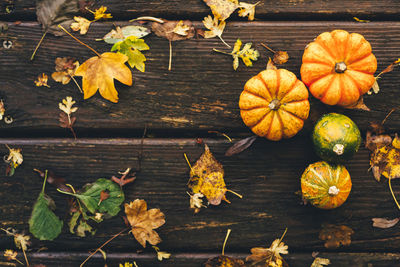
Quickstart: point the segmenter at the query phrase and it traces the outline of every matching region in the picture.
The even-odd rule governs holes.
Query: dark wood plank
[[[260,49],[261,57],[251,69],[240,65],[238,72],[231,69],[232,59],[228,56],[212,52],[212,48],[225,49],[222,43],[216,39],[201,39],[173,43],[173,68],[171,72],[167,71],[168,59],[168,41],[151,35],[146,41],[152,49],[144,54],[148,57],[145,74],[133,70],[134,83],[131,88],[117,83],[120,99],[117,105],[101,99],[98,94],[86,101],[82,100],[79,92],[72,82],[65,87],[50,80],[51,88],[35,87],[33,82],[42,71],[48,74],[54,71],[54,58],[62,56],[73,56],[82,61],[93,55],[88,49],[78,44],[68,36],[60,38],[47,36],[33,63],[29,62],[29,58],[42,33],[38,24],[32,22],[19,25],[11,25],[7,37],[15,43],[10,50],[0,49],[0,96],[4,97],[9,110],[15,121],[11,125],[0,124],[3,136],[18,133],[24,135],[26,129],[48,135],[54,132],[65,134],[65,130],[58,127],[58,102],[68,94],[79,100],[76,127],[79,134],[87,135],[115,130],[117,134],[140,135],[145,124],[151,129],[156,131],[162,129],[182,133],[193,131],[219,130],[229,133],[249,133],[241,120],[238,108],[238,99],[244,84],[249,78],[265,68],[266,58],[272,55],[257,45],[261,42],[267,42],[273,48],[288,51],[291,57],[288,63],[283,66],[298,75],[304,46],[320,33],[339,28],[363,34],[371,43],[378,60],[378,72],[383,69],[400,55],[399,41],[400,23],[379,22],[366,24],[335,22],[277,22],[229,23],[223,36],[230,45],[239,37],[245,42],[252,41]],[[365,101],[373,111],[344,111],[354,119],[361,129],[365,130],[371,120],[382,120],[392,107],[398,106],[398,95],[397,82],[400,77],[400,72],[396,70],[380,79],[381,92],[377,95],[366,96]],[[88,43],[101,52],[109,51],[110,45],[93,40],[102,36],[112,28],[112,23],[94,23],[87,36],[81,36],[82,40]],[[387,124],[390,129],[400,129],[400,113],[394,113]],[[313,100],[312,110],[316,111],[319,102]]]
[[[369,172],[369,153],[363,148],[347,165],[353,181],[353,190],[347,202],[340,208],[330,211],[325,211],[301,204],[301,199],[294,193],[300,189],[299,179],[307,164],[317,161],[308,138],[297,137],[291,140],[278,143],[259,140],[248,151],[233,157],[223,157],[224,152],[230,144],[225,140],[206,140],[217,158],[224,165],[227,187],[244,195],[242,200],[228,193],[227,197],[232,203],[208,208],[195,215],[189,209],[189,200],[186,192],[189,169],[182,155],[186,152],[192,164],[204,150],[191,139],[145,139],[143,168],[135,182],[125,188],[127,201],[141,198],[147,200],[149,208],[158,207],[166,214],[166,223],[158,231],[163,240],[159,247],[173,251],[192,253],[196,252],[219,251],[228,228],[233,230],[228,244],[229,252],[247,251],[253,246],[264,246],[280,236],[287,226],[288,230],[285,240],[292,252],[325,251],[323,244],[317,237],[323,223],[344,224],[355,230],[351,246],[336,250],[347,252],[385,252],[396,251],[400,244],[400,235],[397,227],[383,230],[372,227],[371,218],[376,217],[396,218],[398,211],[389,191],[386,180],[378,184]],[[0,177],[1,192],[0,215],[2,227],[13,227],[19,230],[27,230],[29,216],[34,202],[41,188],[41,179],[33,172],[32,168],[49,169],[64,177],[77,188],[98,178],[109,177],[128,167],[136,168],[140,144],[139,139],[84,139],[73,142],[61,139],[40,140],[9,140],[1,139],[0,143],[23,148],[24,162],[13,177]],[[82,239],[71,235],[66,228],[61,236],[52,242],[34,242],[32,248],[37,249],[44,246],[53,251],[61,250],[78,251],[93,249],[123,228],[123,220],[119,216],[101,224],[95,236]],[[108,245],[108,251],[131,252],[141,248],[127,233]],[[48,185],[47,192],[58,204],[57,215],[66,217],[65,197]],[[0,249],[12,247],[12,240],[1,234]],[[400,184],[395,180],[393,184],[396,195],[400,190]],[[2,145],[0,154],[6,154],[6,148]],[[152,251],[151,247],[144,251]]]
[[[129,262],[131,263],[135,260],[139,267],[144,267],[149,266],[153,267],[164,266],[162,267],[171,266],[177,267],[192,266],[200,266],[211,257],[218,256],[218,254],[204,253],[199,254],[195,253],[181,253],[173,254],[170,259],[160,262],[155,258],[155,254],[118,253],[107,253],[107,258],[106,262],[108,266],[117,266],[121,263]],[[330,259],[332,267],[354,266],[361,267],[367,267],[371,266],[378,267],[392,267],[397,266],[400,258],[400,254],[396,253],[321,253],[317,256]],[[88,255],[84,253],[65,252],[49,253],[43,252],[41,253],[32,253],[28,254],[29,259],[31,264],[44,264],[48,267],[63,266],[78,266]],[[299,267],[308,267],[312,264],[313,259],[310,253],[296,253],[288,252],[290,254],[283,256],[290,266]],[[84,266],[103,266],[105,262],[101,255],[96,255]],[[226,255],[243,259],[249,254],[242,253],[242,254],[226,252]],[[1,265],[6,262],[3,257],[0,266],[10,266],[8,265]]]
[[[330,1],[316,0],[293,0],[289,1],[285,0],[279,0],[271,2],[264,1],[256,8],[256,18],[269,20],[274,19],[282,20],[304,19],[310,20],[315,19],[344,19],[351,20],[353,16],[360,16],[371,19],[396,19],[400,13],[400,3],[395,0],[382,0],[378,6],[374,0],[349,0],[345,1],[337,0]],[[163,0],[159,1],[137,0],[118,1],[108,0],[100,0],[96,2],[96,6],[104,5],[108,7],[114,18],[123,19],[129,19],[143,15],[149,15],[169,18],[176,17],[194,19],[200,19],[211,13],[209,8],[204,4],[202,0]],[[19,20],[29,18],[31,19],[35,17],[35,6],[33,1],[27,0],[4,0],[0,6],[0,15],[2,18]],[[8,6],[12,8],[12,12],[8,14],[5,9]],[[249,0],[244,2],[256,3],[256,0]],[[231,16],[233,20],[238,19],[238,16]]]

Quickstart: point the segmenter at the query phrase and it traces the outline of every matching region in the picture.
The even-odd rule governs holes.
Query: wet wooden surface
[[[309,135],[313,123],[323,113],[334,111],[347,114],[359,125],[364,137],[369,122],[382,120],[391,109],[399,105],[398,83],[400,71],[396,70],[383,76],[379,83],[382,90],[376,95],[366,95],[365,102],[373,111],[342,110],[334,107],[326,107],[312,98],[312,113],[304,129],[294,139],[277,142],[258,139],[251,148],[239,155],[227,157],[223,154],[231,144],[228,140],[207,131],[216,130],[229,134],[235,141],[252,134],[241,121],[238,106],[238,98],[246,80],[264,69],[270,53],[258,44],[264,42],[274,49],[288,51],[291,59],[283,66],[299,76],[303,48],[321,32],[342,29],[363,34],[371,44],[378,61],[378,73],[400,56],[400,22],[393,19],[400,14],[400,2],[387,0],[377,5],[376,1],[285,1],[265,2],[257,8],[255,23],[234,16],[228,21],[223,37],[231,45],[238,38],[253,43],[261,53],[260,59],[250,69],[241,65],[237,71],[232,70],[232,57],[212,52],[212,48],[227,49],[218,39],[196,39],[173,43],[172,71],[168,71],[168,41],[152,35],[145,38],[151,49],[143,53],[147,56],[146,72],[133,71],[134,84],[130,87],[116,83],[120,99],[119,104],[113,104],[96,95],[85,102],[73,83],[63,86],[50,80],[50,88],[36,87],[33,82],[40,73],[53,73],[55,57],[72,56],[82,62],[93,55],[69,37],[47,36],[33,62],[28,60],[42,33],[40,25],[35,20],[33,1],[9,0],[1,2],[0,20],[7,20],[10,29],[0,36],[1,41],[10,40],[14,43],[10,49],[0,48],[0,96],[6,103],[7,113],[15,119],[11,125],[0,122],[0,155],[8,154],[5,144],[23,149],[24,162],[12,177],[4,177],[4,164],[0,169],[0,219],[1,226],[28,231],[28,221],[33,204],[41,188],[41,180],[32,168],[50,169],[78,188],[99,178],[108,178],[129,167],[137,170],[143,129],[147,127],[148,134],[144,140],[142,167],[135,182],[124,188],[127,201],[141,198],[146,200],[150,208],[160,208],[166,215],[166,224],[158,230],[163,241],[158,247],[173,254],[172,259],[158,262],[151,247],[142,249],[128,233],[116,239],[106,247],[108,267],[135,260],[139,266],[200,266],[209,257],[219,254],[227,228],[233,229],[226,250],[227,254],[245,258],[253,246],[269,246],[288,227],[285,242],[289,247],[289,255],[284,257],[291,266],[309,266],[312,261],[311,253],[317,251],[331,260],[333,266],[400,266],[399,254],[400,238],[398,227],[387,229],[372,228],[372,217],[396,218],[399,214],[385,181],[377,183],[369,171],[369,152],[363,148],[346,165],[352,177],[353,189],[347,202],[337,210],[323,211],[304,205],[296,193],[300,188],[300,176],[307,165],[318,160],[312,150]],[[196,27],[202,27],[200,20],[209,13],[208,7],[199,0],[181,1],[105,1],[97,1],[96,6],[107,5],[116,21],[93,23],[88,34],[79,37],[100,52],[109,51],[111,45],[93,40],[103,36],[116,25],[128,25],[126,20],[136,16],[147,15],[178,19],[182,18],[193,19]],[[227,192],[230,203],[208,208],[195,215],[189,209],[189,199],[186,193],[189,168],[183,158],[185,152],[193,164],[204,149],[195,142],[197,137],[203,138],[217,158],[224,166],[228,188],[244,195],[242,200]],[[119,216],[101,223],[95,236],[82,238],[71,235],[66,226],[58,238],[52,242],[33,241],[29,255],[32,262],[53,266],[78,266],[88,254],[123,227],[122,211]],[[324,223],[343,224],[355,230],[351,245],[328,251],[317,235]],[[78,105],[76,129],[78,140],[72,140],[69,132],[58,126],[58,101],[72,95]],[[68,219],[66,198],[49,185],[46,192],[58,203],[56,213],[63,219]],[[400,129],[400,113],[395,111],[385,124],[392,133]],[[13,248],[13,240],[0,233],[0,249]],[[352,22],[352,16],[362,16],[376,20],[370,23]],[[87,266],[103,266],[104,260],[98,254]],[[4,8],[9,4],[15,9],[8,15]],[[400,192],[400,185],[393,181],[394,192]],[[0,266],[7,266],[5,259],[1,257]],[[43,252],[36,252],[43,247],[48,248]]]

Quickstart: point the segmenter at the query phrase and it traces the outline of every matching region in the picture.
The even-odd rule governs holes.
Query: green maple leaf
[[[138,38],[134,36],[129,36],[131,37],[128,37],[123,41],[115,43],[111,49],[111,51],[117,51],[129,57],[128,62],[131,68],[135,68],[142,72],[146,71],[145,70],[145,64],[146,58],[142,53],[141,51],[150,49],[143,39]]]
[[[32,234],[37,238],[41,240],[52,240],[56,238],[61,232],[63,226],[63,222],[55,215],[52,209],[55,209],[55,204],[53,200],[48,196],[44,192],[46,183],[47,175],[47,170],[46,173],[42,189],[34,205],[31,216],[29,222],[29,229]]]

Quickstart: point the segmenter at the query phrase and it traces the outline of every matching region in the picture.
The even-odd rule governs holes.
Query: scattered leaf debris
[[[170,253],[164,251],[160,251],[160,249],[156,246],[152,246],[155,251],[156,251],[157,255],[157,259],[160,261],[162,261],[164,259],[169,259],[171,255]]]
[[[347,246],[351,244],[351,235],[355,233],[354,232],[350,227],[344,225],[340,225],[326,224],[327,225],[323,225],[323,227],[319,234],[319,239],[326,241],[324,245],[326,248],[331,249],[337,248],[341,246]]]

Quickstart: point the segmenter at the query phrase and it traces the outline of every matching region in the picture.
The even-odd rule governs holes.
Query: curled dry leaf
[[[273,53],[274,53],[273,59],[273,63],[276,64],[282,64],[286,63],[289,59],[289,56],[287,52],[285,51],[276,51],[272,49],[264,43],[261,43],[261,47],[262,46]]]
[[[324,258],[316,257],[311,265],[311,267],[321,267],[326,266],[330,264],[330,260],[326,258]]]
[[[129,59],[127,56],[119,53],[106,52],[98,56],[95,56],[87,60],[75,70],[75,75],[83,77],[82,87],[84,94],[84,99],[87,99],[91,97],[99,90],[102,97],[112,102],[117,103],[118,101],[118,91],[115,89],[114,80],[115,79],[126,85],[131,86],[132,84],[132,75],[130,69],[125,64]]]
[[[375,150],[371,154],[370,163],[374,176],[377,181],[381,181],[380,180],[381,175],[389,179],[400,178],[400,150],[392,145],[397,144],[398,140],[392,140],[392,144],[386,145],[382,144],[378,144]],[[385,140],[384,138],[381,139]]]
[[[55,68],[56,72],[52,73],[51,77],[57,82],[59,82],[63,84],[68,84],[71,80],[71,79],[75,74],[76,69],[79,67],[79,62],[74,59],[75,58],[67,57],[57,57],[55,61]]]
[[[273,70],[277,70],[277,68],[274,63],[271,59],[270,57],[267,63],[266,70],[270,70],[269,69]]]
[[[354,232],[350,227],[343,225],[337,225],[327,224],[326,226],[325,224],[319,234],[319,239],[326,241],[324,245],[326,248],[331,249],[340,247],[341,245],[346,246],[350,245],[351,243],[351,235],[355,233]]]
[[[161,37],[168,39],[170,41],[178,41],[190,39],[194,37],[195,31],[191,21],[187,20],[182,21],[172,21],[164,20],[164,23],[153,22],[151,27],[153,32],[158,36]],[[174,30],[178,25],[179,23],[180,25],[179,27],[187,29],[186,31],[186,35],[183,35],[175,33]]]
[[[183,20],[180,20],[176,25],[173,30],[174,33],[182,36],[186,36],[190,33],[188,32],[190,29],[189,25],[184,24]]]
[[[78,16],[74,16],[74,18],[75,22],[71,23],[70,28],[74,31],[80,31],[81,36],[82,35],[86,34],[92,21],[89,21],[88,19]]]
[[[227,189],[225,184],[224,177],[224,173],[223,166],[215,158],[210,151],[209,147],[205,143],[205,151],[200,157],[190,171],[190,179],[188,183],[188,186],[191,190],[193,194],[200,193],[205,196],[210,204],[215,205],[219,205],[222,199],[223,200],[229,203],[231,203],[226,199],[225,195],[227,191],[231,191]]]
[[[288,266],[280,254],[288,254],[288,246],[284,244],[285,243],[281,241],[286,233],[286,229],[281,238],[274,240],[269,248],[257,247],[252,248],[251,251],[252,254],[250,256],[246,257],[246,261],[252,262],[252,265],[269,267],[269,266],[273,267],[277,267]]]
[[[238,0],[203,0],[210,8],[215,18],[219,19],[219,20],[223,21],[230,17],[230,15],[239,7],[239,3]]]
[[[390,228],[396,225],[400,220],[400,218],[396,218],[391,220],[384,218],[372,218],[373,223],[373,227],[387,229],[385,228]]]
[[[146,246],[146,242],[148,242],[152,245],[155,245],[161,242],[161,239],[157,233],[157,232],[152,229],[157,229],[165,223],[165,217],[163,213],[158,209],[152,208],[154,209],[147,210],[147,204],[144,200],[136,199],[135,201],[128,203],[130,204],[125,203],[125,213],[131,227],[131,232],[137,241],[145,248]]]
[[[241,140],[240,140],[233,145],[226,151],[225,156],[230,156],[241,153],[242,152],[251,146],[257,138],[256,134],[252,136],[248,137]]]

